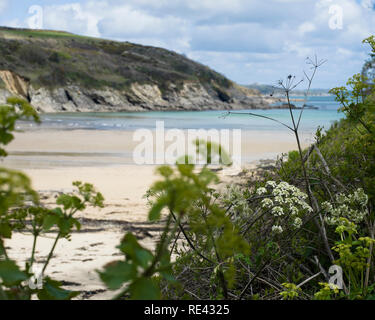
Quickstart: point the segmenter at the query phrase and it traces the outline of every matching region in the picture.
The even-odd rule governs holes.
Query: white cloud
[[[126,5],[114,8],[109,8],[99,23],[99,27],[102,34],[106,34],[114,36],[127,37],[147,37],[152,36],[166,38],[164,37],[178,36],[182,34],[180,32],[184,25],[185,21],[178,17],[171,16],[164,18],[154,16]]]
[[[310,22],[305,22],[298,27],[298,30],[302,36],[303,35],[306,33],[311,32],[316,30],[316,28],[314,24]]]
[[[320,86],[333,86],[343,82],[345,78],[358,71],[366,57],[366,47],[360,42],[363,38],[375,33],[375,16],[373,8],[375,0],[212,0],[78,0],[74,0],[69,4],[61,4],[56,0],[44,7],[44,28],[65,30],[76,33],[164,47],[186,54],[190,57],[210,66],[239,82],[271,82],[291,72],[302,72],[305,56],[317,53],[329,61],[324,67],[325,78]],[[343,30],[333,30],[329,28],[330,13],[329,8],[333,5],[340,5],[343,13]],[[23,25],[22,19],[18,18],[7,22],[13,25]],[[5,0],[0,0],[0,9]]]
[[[83,6],[79,3],[74,3],[63,5],[56,5],[46,6],[44,9],[44,28],[49,29],[54,29],[68,31],[96,37],[100,36],[98,29],[98,23],[101,19],[99,10],[107,8],[107,2],[96,1],[98,2],[89,2]]]

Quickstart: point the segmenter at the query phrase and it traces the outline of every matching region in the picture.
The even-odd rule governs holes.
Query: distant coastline
[[[285,97],[285,94],[282,89],[276,87],[271,85],[254,83],[255,84],[246,85],[242,85],[245,87],[250,89],[259,91],[262,95],[267,95],[265,96],[271,95],[276,98],[283,97]],[[309,92],[309,96],[332,96],[329,92],[330,89],[316,88],[314,89],[310,89]],[[306,94],[306,90],[296,89],[290,93],[290,97],[303,96]]]

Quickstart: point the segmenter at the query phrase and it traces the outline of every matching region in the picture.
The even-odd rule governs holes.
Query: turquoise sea
[[[275,109],[269,110],[245,110],[235,111],[244,114],[234,114],[224,117],[226,111],[168,111],[105,113],[74,113],[42,114],[42,126],[37,126],[30,122],[25,122],[20,124],[20,129],[34,129],[79,130],[121,130],[132,131],[140,128],[153,129],[156,121],[164,121],[165,128],[194,129],[210,129],[214,128],[219,129],[239,129],[253,131],[277,131],[286,129],[279,124],[266,119],[247,115],[244,113],[249,112],[274,118],[287,124],[290,124],[290,117],[289,110],[285,109],[281,110]],[[332,96],[313,96],[308,99],[307,104],[319,108],[315,110],[306,109],[303,114],[300,129],[304,132],[314,132],[318,126],[323,126],[326,130],[335,121],[340,119],[344,115],[337,111],[338,105]],[[292,102],[297,106],[302,106],[303,102]],[[298,117],[300,110],[294,110],[294,114]],[[293,99],[300,99],[304,97],[293,97]]]

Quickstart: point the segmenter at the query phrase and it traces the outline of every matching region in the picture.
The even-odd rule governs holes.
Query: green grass
[[[0,34],[3,33],[3,34],[12,35],[20,37],[24,37],[47,38],[66,38],[85,39],[94,40],[98,38],[95,38],[78,35],[62,31],[45,30],[27,29],[16,29],[0,28]]]

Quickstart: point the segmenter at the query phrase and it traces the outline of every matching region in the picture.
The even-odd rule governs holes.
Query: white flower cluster
[[[296,217],[293,222],[293,226],[298,229],[302,226],[303,222],[301,218],[297,217]]]
[[[285,214],[283,208],[279,206],[274,206],[276,207],[273,207],[271,211],[274,216],[283,216]]]
[[[258,194],[256,195],[263,195],[267,193],[267,189],[263,187],[259,187],[261,188],[258,188],[256,193]]]
[[[272,228],[272,232],[276,233],[277,234],[281,234],[283,232],[283,228],[282,227],[278,225],[274,225]]]
[[[345,218],[354,223],[359,223],[363,221],[367,213],[368,196],[364,193],[363,189],[359,188],[353,193],[349,195],[341,194],[336,195],[335,200],[335,204],[333,205],[329,202],[322,203],[322,209],[325,214],[325,221],[330,225],[340,225],[340,218]]]
[[[278,183],[274,181],[268,181],[265,187],[261,187],[256,190],[256,195],[265,197],[261,202],[262,209],[269,209],[274,217],[279,219],[284,216],[292,221],[291,224],[294,228],[299,228],[302,226],[303,222],[300,216],[308,212],[313,212],[312,208],[307,204],[306,200],[308,196],[296,187],[285,182]],[[283,229],[278,223],[272,227],[272,232],[279,233],[283,232]]]
[[[247,199],[244,195],[244,190],[240,187],[236,185],[230,185],[224,193],[223,195],[223,199],[226,204],[230,205],[231,208],[230,211],[232,217],[235,221],[238,217],[240,219],[239,214],[243,217],[245,217],[252,213],[252,210]]]

